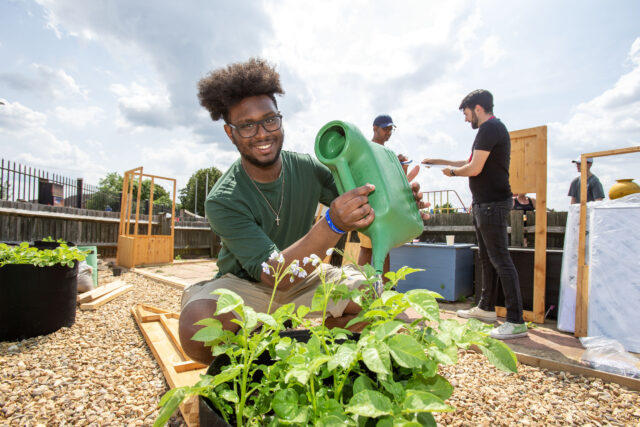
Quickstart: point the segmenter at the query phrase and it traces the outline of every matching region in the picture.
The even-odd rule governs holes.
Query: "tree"
[[[179,192],[179,197],[182,207],[200,215],[204,215],[204,202],[207,196],[208,192],[222,175],[221,171],[214,167],[204,168],[197,171],[190,177],[185,188],[182,188]],[[195,206],[196,202],[196,181],[197,183],[197,207]]]
[[[121,195],[123,183],[123,176],[114,171],[106,175],[105,178],[99,180],[98,191],[91,196],[91,198],[87,203],[87,208],[90,209],[104,210],[108,205],[114,208],[119,206],[121,199]],[[171,205],[172,201],[169,192],[156,182],[154,182],[154,206],[161,205]],[[140,197],[141,201],[145,201],[149,200],[151,181],[150,179],[143,179],[142,184]],[[135,203],[137,199],[138,183],[137,177],[134,177],[132,197]]]

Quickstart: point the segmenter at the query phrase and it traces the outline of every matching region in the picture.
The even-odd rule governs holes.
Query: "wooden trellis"
[[[129,268],[141,265],[168,263],[172,262],[174,257],[174,231],[175,211],[176,179],[144,174],[142,166],[125,172],[124,176],[117,250],[117,264]],[[173,191],[170,235],[152,235],[153,199],[154,187],[156,178],[173,182]],[[151,178],[149,208],[146,234],[138,234],[140,218],[140,208],[142,181],[143,177]],[[138,185],[135,219],[133,232],[131,232],[132,201],[133,185],[137,179]]]
[[[546,269],[547,230],[547,215],[546,211],[547,193],[547,126],[538,127],[520,130],[510,132],[511,145],[510,176],[511,189],[514,194],[523,193],[536,193],[535,224],[534,281],[532,311],[524,310],[523,315],[524,320],[539,323],[544,323],[545,311]],[[497,316],[506,317],[506,309],[502,307],[496,307]]]

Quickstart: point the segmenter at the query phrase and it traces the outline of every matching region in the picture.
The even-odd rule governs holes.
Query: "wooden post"
[[[511,233],[510,240],[511,246],[520,247],[524,247],[524,238],[523,215],[523,210],[511,210],[510,215]]]

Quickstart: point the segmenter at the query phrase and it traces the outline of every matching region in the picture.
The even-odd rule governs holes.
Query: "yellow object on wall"
[[[609,199],[617,199],[631,194],[640,192],[640,186],[631,179],[618,179],[615,184],[612,185],[609,191]]]

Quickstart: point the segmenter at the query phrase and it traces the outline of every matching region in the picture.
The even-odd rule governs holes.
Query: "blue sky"
[[[398,127],[387,146],[417,161],[426,157],[467,158],[475,134],[457,108],[463,96],[477,87],[491,90],[495,98],[495,113],[511,130],[548,125],[548,207],[567,210],[569,181],[578,174],[570,161],[581,153],[640,145],[640,3],[636,1],[485,1],[401,1],[393,3],[378,1],[164,1],[115,0],[111,1],[4,0],[0,7],[0,101],[0,157],[94,183],[111,171],[121,172],[142,165],[148,173],[177,178],[180,189],[195,170],[213,165],[224,171],[239,156],[217,123],[212,122],[196,99],[196,82],[210,70],[254,56],[262,56],[278,67],[286,94],[278,101],[285,118],[285,149],[312,153],[315,134],[325,122],[336,119],[353,122],[369,137],[373,118],[380,113],[391,114]],[[592,169],[607,190],[618,178],[639,178],[640,154],[597,159]],[[456,189],[466,204],[471,201],[466,178],[446,178],[437,170],[422,170],[418,178],[424,190]]]

